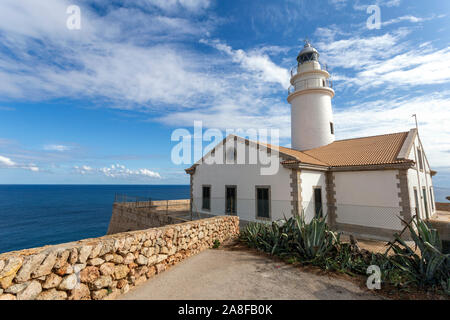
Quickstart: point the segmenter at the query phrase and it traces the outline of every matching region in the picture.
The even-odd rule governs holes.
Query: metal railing
[[[333,84],[331,79],[321,79],[317,78],[315,79],[308,79],[297,81],[295,82],[295,86],[291,85],[288,89],[288,94],[290,94],[294,92],[311,88],[333,88]]]

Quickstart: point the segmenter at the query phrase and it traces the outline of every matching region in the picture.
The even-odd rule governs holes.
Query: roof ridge
[[[400,132],[397,132],[385,134],[382,134],[369,136],[354,138],[350,138],[346,139],[336,140],[334,142],[348,141],[351,140],[365,139],[369,138],[380,137],[392,135],[401,134],[406,134],[410,132],[408,131],[404,131]],[[318,147],[318,148],[309,149],[308,151],[320,148],[322,147]]]

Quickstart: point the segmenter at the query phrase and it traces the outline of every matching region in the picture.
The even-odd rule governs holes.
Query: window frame
[[[320,190],[321,198],[321,200],[322,212],[320,217],[323,218],[325,216],[324,213],[323,189],[322,186],[314,186],[312,187],[313,191],[313,195],[314,209],[314,217],[316,217],[316,207],[315,194],[315,190]]]
[[[336,134],[335,133],[334,127],[334,123],[332,122],[330,122],[330,130],[332,135]]]
[[[211,211],[211,192],[212,188],[211,185],[202,185],[202,210],[205,211]],[[205,202],[204,193],[204,188],[209,188],[209,208],[205,208],[204,206]]]
[[[255,218],[256,220],[267,221],[272,221],[272,207],[271,190],[271,186],[269,185],[255,185]],[[258,215],[258,189],[268,189],[268,209],[269,217],[262,217]]]
[[[225,215],[236,216],[237,216],[237,207],[238,193],[238,189],[237,185],[225,185],[225,191],[224,189],[225,194],[224,203],[224,209]],[[227,212],[227,189],[230,188],[234,188],[235,190],[235,201],[236,199],[235,206],[235,212]]]
[[[417,157],[419,168],[420,171],[424,171],[424,164],[422,150],[421,151],[420,147],[417,147]]]

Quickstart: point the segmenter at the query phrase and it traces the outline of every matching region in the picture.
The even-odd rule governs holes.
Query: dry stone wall
[[[130,287],[138,285],[182,260],[212,246],[217,238],[220,242],[239,236],[239,218],[234,216],[220,216],[157,228],[109,235],[99,238],[82,240],[77,242],[0,254],[0,300],[88,300],[113,299],[119,295],[128,291]]]
[[[190,199],[186,200],[171,200],[163,201],[141,202],[136,202],[114,203],[111,217],[108,229],[107,234],[111,234],[145,229],[183,222],[183,219],[178,218],[176,214],[190,211]]]

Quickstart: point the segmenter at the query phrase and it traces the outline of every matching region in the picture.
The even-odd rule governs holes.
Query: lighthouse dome
[[[311,45],[307,40],[306,42],[303,49],[300,52],[297,58],[298,63],[301,64],[305,62],[312,61],[318,61],[319,59],[319,54],[317,50],[313,47]]]

